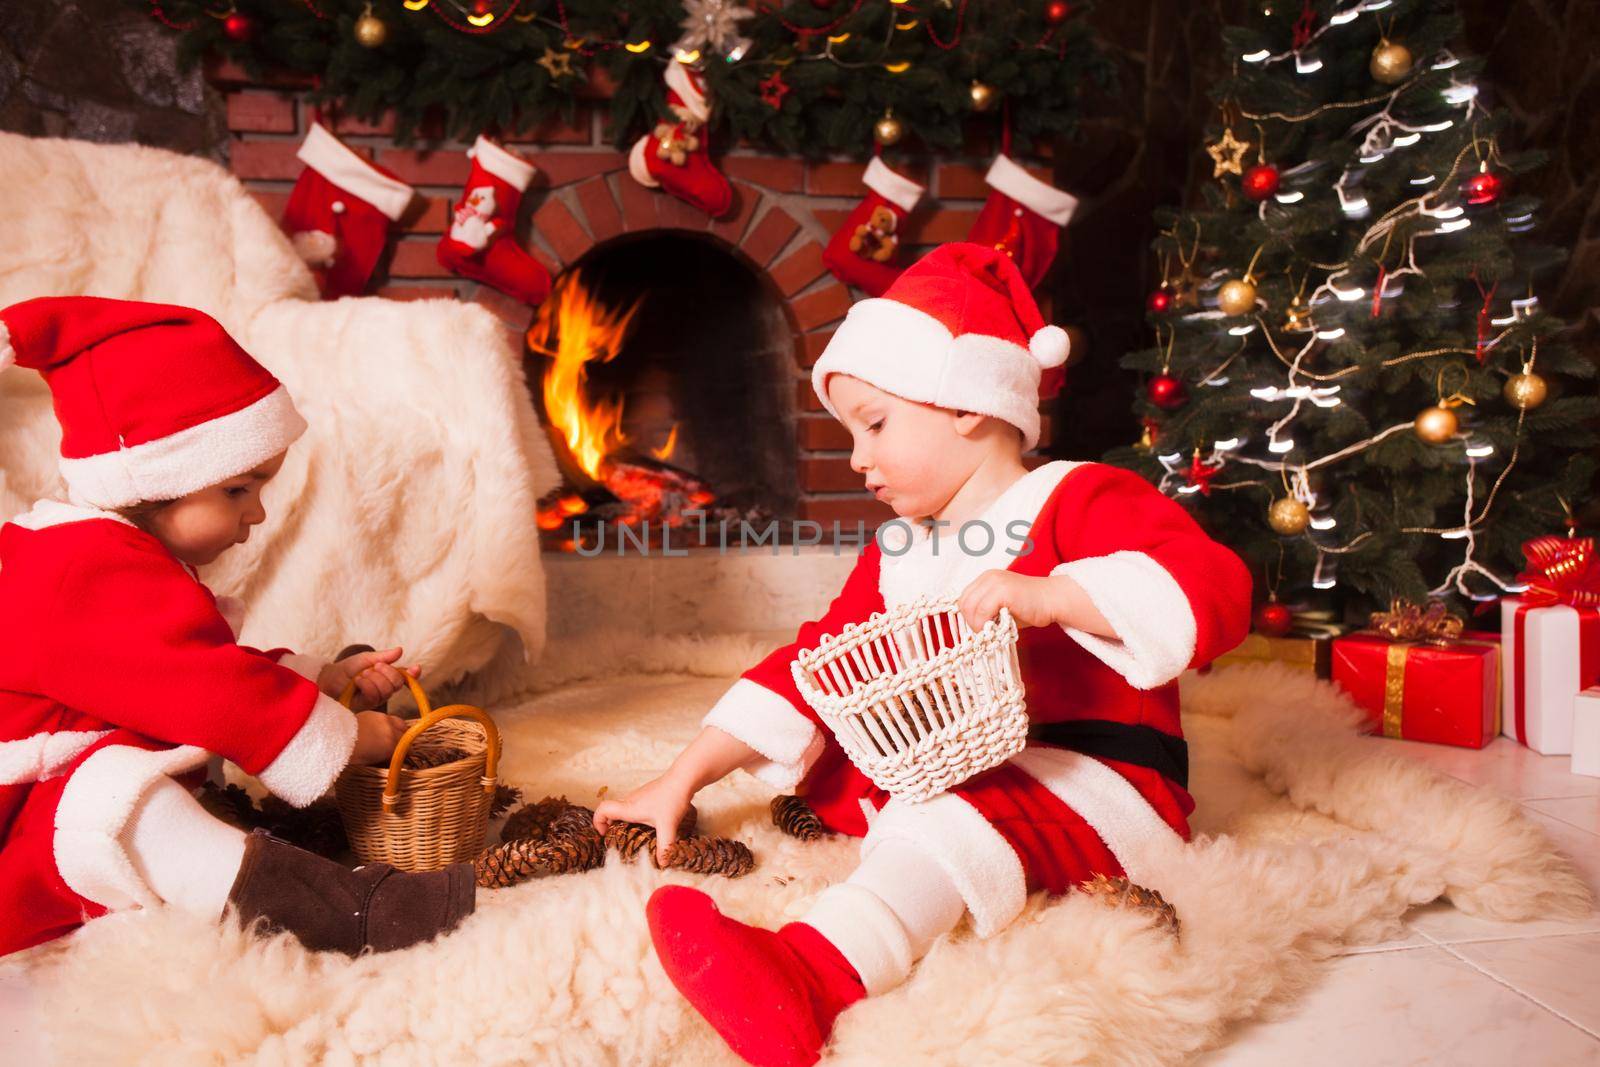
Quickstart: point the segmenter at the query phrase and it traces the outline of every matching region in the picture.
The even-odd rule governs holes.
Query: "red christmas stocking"
[[[703,79],[680,62],[669,62],[666,72],[667,100],[673,119],[659,121],[653,132],[640,138],[630,153],[629,170],[634,179],[646,187],[659,188],[716,218],[726,215],[732,205],[732,189],[728,180],[710,161],[705,126],[712,110]]]
[[[413,196],[413,189],[388,171],[354,153],[318,122],[312,124],[296,156],[306,165],[292,191],[281,223],[300,255],[314,270],[324,299],[364,293],[384,246],[390,225],[399,220]]]
[[[441,237],[436,252],[439,263],[460,276],[486,284],[532,306],[538,306],[550,291],[550,273],[517,242],[513,233],[520,200],[535,172],[534,164],[480,135],[467,153],[473,164],[461,198],[453,210],[450,229]]]
[[[900,274],[903,268],[895,263],[900,225],[924,194],[925,188],[892,170],[875,155],[862,177],[870,193],[851,213],[839,230],[834,233],[823,253],[824,263],[838,279],[875,297],[880,296]]]
[[[1012,258],[1030,287],[1036,286],[1044,277],[1057,255],[1060,230],[1072,216],[1078,203],[1076,198],[1036,178],[1004,154],[999,154],[984,177],[991,191],[968,236],[969,241],[998,248]]]

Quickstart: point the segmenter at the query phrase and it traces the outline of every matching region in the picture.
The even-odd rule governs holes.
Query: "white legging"
[[[801,921],[820,931],[851,963],[870,995],[880,993],[904,981],[915,961],[925,955],[936,939],[954,929],[965,912],[964,900],[943,867],[914,843],[893,837],[878,843],[846,881],[826,889]]]
[[[169,905],[211,917],[221,916],[244,856],[246,834],[209,814],[188,790],[171,778],[163,778],[147,790],[119,838],[138,872],[154,894]]]

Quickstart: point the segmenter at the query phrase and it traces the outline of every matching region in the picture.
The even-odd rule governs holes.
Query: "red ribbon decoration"
[[[1303,8],[1293,27],[1293,49],[1297,52],[1306,46],[1311,41],[1315,34],[1317,19],[1316,14],[1310,0],[1304,0]]]
[[[1529,540],[1522,547],[1528,565],[1517,581],[1529,587],[1522,595],[1524,602],[1536,608],[1558,604],[1589,609],[1600,608],[1600,568],[1596,565],[1594,540],[1590,538],[1576,538],[1547,535]]]
[[[1486,289],[1478,278],[1475,270],[1470,274],[1484,299],[1476,317],[1476,357],[1481,367],[1487,362],[1489,344],[1488,340],[1492,325],[1492,316],[1491,307],[1498,284],[1498,280]]]
[[[1530,610],[1561,605],[1573,607],[1579,615],[1579,691],[1600,680],[1600,568],[1596,564],[1593,538],[1565,538],[1549,535],[1527,541],[1522,548],[1528,564],[1517,580],[1528,585],[1516,610],[1513,633],[1514,731],[1518,741],[1526,745],[1526,615]]]

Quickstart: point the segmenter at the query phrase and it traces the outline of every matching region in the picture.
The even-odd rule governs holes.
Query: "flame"
[[[678,432],[678,427],[675,423],[670,429],[667,440],[662,446],[651,450],[652,455],[658,460],[665,462],[671,457],[676,445]]]
[[[629,442],[621,427],[623,403],[620,397],[589,402],[585,388],[588,364],[609,362],[621,350],[640,302],[622,310],[605,307],[575,274],[567,276],[543,305],[527,337],[532,348],[551,357],[543,381],[543,397],[546,414],[552,427],[564,438],[576,464],[592,478],[603,481],[602,465],[606,455]]]

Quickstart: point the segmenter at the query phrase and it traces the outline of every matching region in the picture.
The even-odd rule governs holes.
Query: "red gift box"
[[[1499,634],[1471,631],[1448,643],[1399,642],[1374,631],[1361,631],[1334,639],[1332,651],[1332,679],[1368,713],[1371,732],[1394,738],[1482,749],[1499,734],[1501,703]]]

